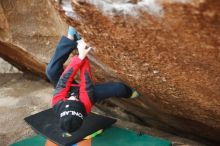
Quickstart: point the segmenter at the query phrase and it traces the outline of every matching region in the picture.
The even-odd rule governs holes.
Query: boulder
[[[219,100],[220,96],[220,87],[219,83],[220,79],[220,13],[219,2],[215,1],[200,1],[188,3],[174,3],[171,1],[161,1],[163,8],[156,4],[144,4],[144,0],[132,4],[124,2],[114,3],[112,0],[112,5],[103,2],[85,1],[72,4],[75,17],[68,16],[66,11],[62,12],[63,4],[56,6],[57,9],[66,21],[68,23],[74,26],[90,44],[96,48],[96,52],[93,56],[96,60],[110,76],[123,81],[137,89],[144,96],[134,101],[122,100],[113,100],[112,102],[122,107],[139,118],[146,124],[172,132],[179,132],[189,136],[195,135],[218,141],[220,134],[220,104]],[[118,10],[118,6],[122,3],[128,7],[132,13],[122,8]],[[146,12],[139,4],[150,6]]]

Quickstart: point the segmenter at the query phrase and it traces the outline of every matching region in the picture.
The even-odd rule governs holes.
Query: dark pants
[[[69,39],[63,36],[58,44],[54,54],[51,60],[48,65],[46,70],[46,74],[51,83],[52,83],[55,87],[61,75],[64,70],[63,65],[73,50],[73,48],[76,48],[77,44],[76,42]],[[131,88],[124,84],[125,83],[117,82],[108,82],[106,83],[94,85],[94,102],[97,102],[106,99],[110,97],[119,97],[128,98],[131,96],[132,92]]]

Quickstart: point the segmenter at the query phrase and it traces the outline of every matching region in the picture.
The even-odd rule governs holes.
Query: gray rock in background
[[[4,60],[0,58],[0,73],[21,73],[21,71],[20,71],[16,68],[11,65],[11,64]]]

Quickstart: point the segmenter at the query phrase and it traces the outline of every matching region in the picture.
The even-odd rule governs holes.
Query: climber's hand
[[[82,60],[85,58],[90,51],[91,49],[91,47],[88,47],[84,40],[82,39],[77,41],[78,45],[77,45],[79,56],[78,57]]]

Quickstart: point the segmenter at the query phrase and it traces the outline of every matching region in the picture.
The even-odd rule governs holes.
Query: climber
[[[58,45],[52,58],[47,67],[46,72],[48,78],[52,84],[56,87],[52,101],[52,105],[55,112],[59,118],[60,126],[62,130],[68,132],[72,132],[78,129],[82,125],[83,120],[90,111],[92,107],[95,103],[111,97],[135,98],[140,96],[138,92],[130,87],[121,82],[111,82],[95,85],[93,85],[92,80],[90,69],[89,58],[88,60],[87,55],[92,48],[87,46],[87,45],[74,28],[70,26],[68,30],[68,35],[62,37]],[[72,57],[70,62],[64,70],[63,65],[68,58],[71,53],[77,47],[79,55]],[[75,75],[80,69],[80,83],[77,83],[74,79]]]

